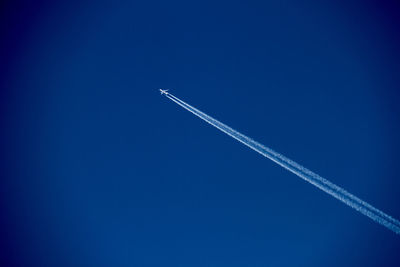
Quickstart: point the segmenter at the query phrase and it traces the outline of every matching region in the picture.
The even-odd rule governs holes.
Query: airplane
[[[168,90],[170,89],[166,89],[162,90],[164,89],[159,89],[162,96],[163,94],[168,95]]]

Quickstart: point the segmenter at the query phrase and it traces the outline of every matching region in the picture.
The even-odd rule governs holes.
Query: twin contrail
[[[235,130],[202,112],[188,104],[164,90],[161,90],[161,93],[174,102],[218,129],[232,137],[255,151],[266,157],[310,183],[341,201],[351,207],[370,218],[374,221],[386,227],[396,233],[400,235],[400,222],[376,208],[353,195],[324,178],[293,161],[267,147],[240,133]]]

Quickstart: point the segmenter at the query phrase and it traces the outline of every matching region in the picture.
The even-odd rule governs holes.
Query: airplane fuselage
[[[168,91],[167,93],[168,89],[162,90],[164,89],[159,89],[162,96],[163,94],[167,95],[168,93]]]

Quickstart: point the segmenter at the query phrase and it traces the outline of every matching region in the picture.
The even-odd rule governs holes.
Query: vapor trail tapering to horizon
[[[169,93],[164,93],[166,97],[203,120],[230,136],[257,152],[273,161],[279,165],[293,173],[327,193],[363,214],[370,218],[374,221],[386,227],[396,233],[400,235],[400,222],[392,217],[353,195],[342,188],[336,185],[324,178],[293,161],[265,146],[244,135],[206,114],[195,108]]]

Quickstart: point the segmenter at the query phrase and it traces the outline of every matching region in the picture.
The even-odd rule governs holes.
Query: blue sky
[[[400,7],[389,1],[325,1],[260,1],[198,2],[176,1],[104,1],[93,3],[86,1],[8,1],[1,9],[2,29],[0,82],[1,94],[2,151],[0,212],[3,254],[0,259],[7,266],[356,266],[399,266],[399,237],[208,125],[159,94],[158,88],[170,88],[173,94],[210,115],[305,166],[393,216],[400,219],[399,140],[399,21],[396,16]]]

